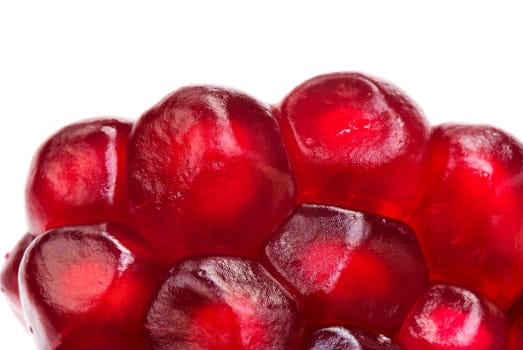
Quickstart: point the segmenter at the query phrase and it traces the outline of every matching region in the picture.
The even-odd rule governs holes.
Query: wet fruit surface
[[[78,346],[85,344],[96,345],[110,339],[119,339],[130,347],[142,342],[142,327],[145,307],[158,283],[159,269],[155,266],[146,262],[123,246],[117,238],[122,235],[129,237],[135,234],[124,226],[113,224],[99,224],[101,225],[63,227],[51,230],[39,236],[25,253],[21,263],[20,284],[21,301],[29,329],[40,349],[54,348],[64,343],[72,342]]]
[[[305,348],[307,350],[364,350],[356,338],[352,335],[350,331],[340,327],[331,327],[329,328],[321,329],[315,332],[310,338]]]
[[[278,105],[269,106],[237,90],[213,86],[188,86],[175,91],[143,114],[135,123],[99,118],[66,126],[48,139],[37,152],[31,166],[26,189],[28,232],[7,255],[0,277],[1,290],[40,350],[521,350],[523,343],[523,145],[507,133],[489,126],[448,124],[430,127],[418,106],[403,92],[388,82],[358,73],[334,73],[314,78],[298,86]]]
[[[188,260],[175,267],[170,273],[152,304],[147,317],[146,328],[153,350],[182,349],[211,349],[215,350],[236,349],[250,349],[254,350],[271,349],[295,349],[301,340],[303,324],[297,304],[263,267],[257,263],[235,258],[208,258],[199,260]]]
[[[523,288],[523,185],[523,145],[503,131],[491,127],[454,125],[448,124],[434,128],[431,139],[431,164],[428,181],[428,189],[421,204],[417,209],[410,222],[417,233],[428,264],[432,279],[459,285],[475,290],[495,301],[505,310],[509,307]]]
[[[328,324],[360,324],[372,329],[387,331],[391,333],[398,329],[410,308],[427,286],[427,273],[422,255],[413,232],[404,224],[378,216],[326,206],[304,205],[297,208],[286,223],[272,236],[266,248],[268,259],[280,275],[294,287],[306,301],[305,311],[311,313],[316,322]]]
[[[309,338],[305,347],[305,350],[399,350],[400,348],[389,338],[381,334],[371,332],[359,329],[349,329],[342,327],[331,326],[333,327],[324,328],[316,330]]]
[[[65,225],[97,223],[103,221],[120,219],[126,217],[126,191],[124,177],[128,138],[132,125],[131,123],[112,119],[99,119],[73,124],[63,128],[43,144],[33,160],[26,189],[26,205],[30,233],[38,234],[48,229]]]
[[[265,238],[285,217],[293,207],[294,187],[288,160],[281,138],[278,125],[269,108],[244,94],[223,88],[205,87],[191,87],[178,90],[143,115],[136,127],[130,141],[129,175],[132,210],[136,215],[135,224],[165,256],[167,261],[194,254],[245,254],[249,252],[253,255],[260,249]]]
[[[427,349],[442,350],[452,349],[497,350],[505,349],[508,324],[507,320],[499,308],[480,298],[470,291],[457,287],[445,285],[434,285],[422,296],[404,324],[398,338],[401,345],[407,350],[423,350]]]
[[[18,271],[22,257],[25,251],[34,238],[34,236],[30,234],[25,234],[19,241],[9,254],[8,253],[0,275],[0,286],[1,290],[6,296],[11,309],[23,324],[24,320],[20,302],[18,278]]]
[[[295,171],[300,203],[323,203],[372,212],[376,214],[402,219],[415,207],[421,193],[422,176],[426,165],[425,149],[429,134],[429,127],[418,107],[399,89],[384,81],[355,73],[334,73],[313,78],[299,86],[285,98],[282,104],[280,117],[284,137],[290,150],[292,163]]]

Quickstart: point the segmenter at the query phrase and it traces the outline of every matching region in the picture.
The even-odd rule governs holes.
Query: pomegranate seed
[[[341,327],[330,327],[328,328],[320,329],[313,333],[308,342],[304,350],[365,350],[358,341],[351,333],[350,331]]]
[[[507,335],[508,323],[502,312],[493,304],[479,297],[470,291],[462,288],[446,285],[434,285],[420,299],[405,322],[398,336],[398,343],[407,350],[504,350]]]
[[[126,217],[126,189],[124,172],[128,137],[132,126],[131,123],[110,119],[97,119],[67,126],[59,131],[43,144],[33,160],[28,179],[26,190],[26,204],[30,233],[38,234],[48,229],[65,225],[88,224],[111,220],[119,220]]]
[[[143,115],[138,122],[131,138],[129,167],[130,195],[134,215],[133,220],[138,228],[163,255],[168,262],[195,254],[225,254],[257,256],[267,235],[277,227],[294,206],[294,187],[287,157],[276,121],[268,107],[242,93],[222,88],[197,86],[179,89]]]
[[[401,350],[398,346],[394,344],[391,339],[383,335],[359,329],[348,329],[343,327],[334,326],[316,330],[308,340],[305,350]]]
[[[356,323],[372,329],[394,332],[400,327],[410,308],[427,287],[427,273],[421,252],[413,232],[405,225],[393,220],[373,215],[326,206],[310,205],[302,205],[296,210],[285,224],[271,237],[266,249],[267,259],[284,279],[297,290],[304,299],[304,311],[311,313],[315,322],[330,324],[335,323]]]
[[[377,333],[367,330],[361,328],[357,329],[352,328],[351,332],[360,343],[364,350],[401,350],[401,348],[390,338],[382,334]]]
[[[87,226],[67,226],[51,230],[35,239],[24,255],[20,268],[20,295],[22,305],[29,328],[39,349],[54,349],[62,344],[87,344],[93,341],[95,337],[113,339],[131,347],[143,341],[143,321],[148,303],[160,277],[160,270],[123,246],[118,236],[131,237],[137,235],[123,225],[109,224]]]
[[[386,82],[357,73],[335,73],[317,77],[303,83],[287,96],[282,104],[280,117],[284,138],[290,150],[290,155],[296,178],[299,202],[329,204],[395,218],[402,219],[413,210],[421,195],[424,170],[426,166],[426,145],[429,135],[429,127],[421,111],[402,91]]]
[[[19,320],[25,325],[20,302],[18,278],[18,273],[21,260],[26,249],[35,237],[30,234],[25,234],[18,242],[14,248],[6,256],[6,258],[0,274],[0,289],[5,295],[11,309]]]
[[[427,260],[431,280],[442,281],[471,289],[494,301],[503,309],[507,309],[523,289],[523,246],[520,238],[523,226],[523,145],[505,133],[492,127],[445,124],[434,129],[431,139],[431,164],[428,181],[428,190],[420,206],[410,221],[417,235]]]
[[[301,338],[303,325],[297,305],[287,292],[276,282],[262,266],[257,263],[237,258],[214,257],[185,261],[174,267],[161,288],[148,313],[146,327],[152,350],[189,349],[236,350],[295,349]]]

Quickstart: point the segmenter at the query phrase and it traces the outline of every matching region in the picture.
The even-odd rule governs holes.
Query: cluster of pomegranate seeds
[[[44,143],[34,158],[27,184],[26,197],[29,231],[6,257],[0,280],[1,289],[40,350],[518,350],[523,348],[523,145],[507,133],[489,126],[448,124],[431,127],[416,104],[390,83],[358,73],[334,73],[313,78],[297,87],[277,106],[266,105],[239,91],[221,87],[195,86],[178,89],[142,115],[136,123],[103,117],[66,126]]]

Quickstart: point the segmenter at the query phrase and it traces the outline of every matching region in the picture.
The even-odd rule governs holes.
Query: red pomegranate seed
[[[313,333],[309,339],[305,347],[305,350],[365,350],[358,341],[352,334],[350,331],[342,327],[330,327],[326,328],[320,329]]]
[[[20,321],[25,325],[20,302],[18,278],[18,273],[21,260],[26,249],[35,237],[30,234],[25,234],[17,243],[13,249],[6,255],[6,258],[0,274],[0,289],[5,295],[11,309]]]
[[[296,349],[301,339],[303,324],[297,305],[287,292],[278,284],[260,264],[238,258],[222,257],[211,257],[194,260],[187,260],[174,267],[161,288],[148,313],[146,324],[146,328],[152,350],[189,349],[235,350]]]
[[[97,119],[67,126],[59,131],[43,144],[33,160],[28,179],[26,190],[26,204],[30,233],[37,234],[51,228],[67,225],[99,223],[103,221],[124,219],[126,212],[126,189],[124,172],[128,137],[132,127],[131,123],[110,119]]]
[[[398,336],[398,343],[407,350],[504,350],[508,329],[508,323],[503,313],[493,304],[479,297],[470,291],[462,288],[446,285],[434,285],[422,296],[405,321]]]
[[[372,329],[393,332],[400,327],[410,308],[427,286],[427,273],[422,255],[414,234],[407,226],[396,221],[378,216],[331,207],[315,205],[301,205],[289,219],[270,239],[266,248],[267,259],[284,279],[297,290],[304,299],[304,311],[310,313],[309,318],[315,322],[325,324],[347,323],[358,324]]]
[[[382,334],[377,333],[367,330],[359,328],[351,328],[351,332],[354,336],[361,344],[364,350],[401,350],[401,348],[390,338]]]
[[[415,207],[421,195],[423,175],[426,164],[426,145],[429,135],[429,127],[421,111],[403,92],[386,82],[357,73],[334,73],[313,78],[300,85],[286,97],[282,104],[280,117],[284,138],[290,150],[290,156],[296,177],[299,202],[329,204],[357,210],[372,212],[379,215],[402,219]]]
[[[431,142],[431,164],[427,190],[422,203],[410,221],[419,239],[429,267],[430,279],[437,281],[443,281],[471,289],[494,301],[503,309],[507,309],[523,289],[523,246],[520,241],[523,225],[523,145],[505,133],[492,127],[445,124],[434,129]]]
[[[316,331],[310,336],[305,347],[305,350],[401,350],[391,339],[383,335],[360,329],[349,329],[338,326],[330,326],[332,327],[323,328]]]
[[[25,254],[20,267],[20,296],[22,305],[29,328],[39,349],[54,349],[59,346],[90,344],[110,339],[134,349],[136,345],[143,341],[143,325],[147,304],[159,283],[160,271],[156,266],[146,261],[123,246],[118,237],[132,237],[137,235],[125,226],[113,224],[102,224],[90,226],[75,226],[53,229],[38,237],[30,246]]]
[[[202,86],[179,89],[143,115],[138,122],[131,138],[129,160],[130,194],[135,224],[162,253],[169,262],[195,254],[225,254],[257,256],[267,235],[280,223],[293,207],[294,187],[286,154],[276,121],[269,108],[246,95],[229,89]]]

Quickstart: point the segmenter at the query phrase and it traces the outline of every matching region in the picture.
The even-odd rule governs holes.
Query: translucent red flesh
[[[17,243],[15,247],[10,252],[6,254],[5,259],[0,275],[0,289],[5,295],[11,309],[22,323],[25,323],[21,307],[20,300],[18,278],[18,271],[22,257],[25,251],[34,238],[34,236],[30,234],[25,234]]]
[[[387,336],[368,330],[360,328],[351,328],[350,330],[354,337],[359,341],[362,346],[364,350],[401,350],[394,340]]]
[[[304,350],[399,350],[399,347],[389,338],[381,334],[354,328],[349,329],[337,326],[318,329],[313,334],[308,337]]]
[[[427,286],[427,273],[422,255],[413,232],[407,226],[395,221],[372,215],[331,207],[312,205],[304,205],[297,208],[284,225],[275,232],[266,248],[267,258],[281,276],[301,294],[305,301],[304,310],[313,314],[315,322],[327,324],[359,324],[369,328],[392,333],[400,327],[404,318],[412,305]]]
[[[523,328],[516,324],[513,324],[510,329],[507,345],[507,350],[515,350],[522,349],[523,347]]]
[[[339,327],[333,327],[329,328],[321,329],[317,331],[309,338],[304,350],[364,350],[356,338],[346,329]]]
[[[300,85],[285,98],[282,104],[280,118],[284,139],[289,148],[297,184],[299,202],[331,204],[343,207],[370,212],[380,215],[402,219],[415,207],[422,191],[422,176],[427,163],[425,148],[429,133],[429,127],[418,107],[403,93],[388,83],[356,73],[335,73],[314,78]]]
[[[452,350],[456,349],[471,350],[505,350],[508,328],[508,323],[501,310],[489,302],[478,297],[470,291],[456,287],[445,285],[434,285],[420,299],[403,325],[398,337],[399,344],[406,350]]]
[[[43,144],[33,160],[26,189],[26,206],[30,233],[38,234],[52,228],[67,225],[96,223],[109,220],[125,220],[127,210],[125,174],[128,137],[132,127],[132,123],[109,119],[98,119],[70,125],[60,130]]]
[[[173,268],[152,304],[147,316],[146,327],[148,337],[153,349],[166,350],[175,348],[186,349],[194,348],[215,350],[230,349],[240,350],[285,349],[296,349],[303,333],[303,325],[297,305],[287,292],[276,282],[262,266],[257,263],[237,258],[220,258],[216,257],[197,260],[188,260]]]
[[[523,308],[522,193],[523,145],[506,133],[487,126],[442,125],[430,130],[420,110],[405,94],[389,83],[357,73],[337,73],[313,78],[293,90],[280,105],[270,107],[236,90],[206,86],[182,87],[145,113],[136,124],[109,119],[97,119],[67,126],[45,142],[34,158],[26,188],[29,231],[39,237],[31,244],[32,236],[25,236],[7,258],[1,277],[2,290],[17,312],[19,280],[24,317],[39,349],[51,350],[276,349],[347,349],[514,350],[522,347]]]
[[[277,227],[293,207],[294,187],[287,157],[277,123],[268,107],[241,93],[221,88],[205,87],[189,87],[177,91],[144,114],[138,123],[131,138],[129,168],[130,194],[134,222],[138,229],[148,237],[168,262],[195,254],[238,254],[256,256],[263,242],[273,229]]]
[[[77,344],[101,344],[108,339],[117,339],[130,347],[141,342],[143,338],[142,332],[146,306],[151,298],[160,277],[160,269],[127,249],[120,242],[117,237],[121,235],[132,236],[133,232],[124,226],[112,224],[102,224],[93,226],[78,226],[53,229],[38,237],[24,255],[20,269],[20,287],[21,301],[28,327],[39,349],[52,349],[73,342]]]
[[[493,128],[481,126],[442,125],[434,129],[431,140],[431,166],[429,174],[427,191],[421,204],[409,221],[418,235],[429,269],[431,279],[459,285],[472,289],[491,299],[506,310],[511,305],[523,288],[523,250],[521,231],[523,220],[523,146],[505,133]]]

